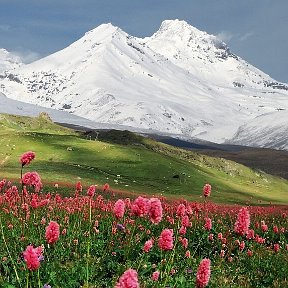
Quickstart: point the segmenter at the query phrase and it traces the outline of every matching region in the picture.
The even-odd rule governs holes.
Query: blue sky
[[[288,0],[154,0],[43,0],[0,0],[0,48],[20,53],[26,62],[45,56],[66,47],[79,38],[86,32],[103,23],[111,22],[133,36],[150,36],[159,28],[162,21],[166,19],[177,19],[184,20],[199,29],[215,35],[219,35],[228,45],[232,51],[279,81],[288,82]]]

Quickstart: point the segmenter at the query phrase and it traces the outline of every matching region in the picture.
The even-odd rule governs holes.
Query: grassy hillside
[[[172,197],[185,197],[190,200],[199,200],[204,183],[210,183],[213,188],[212,201],[230,203],[251,203],[268,202],[288,204],[288,182],[262,173],[253,171],[239,164],[219,158],[214,158],[176,148],[141,137],[128,132],[113,131],[83,136],[71,130],[56,125],[45,115],[35,118],[4,115],[0,115],[0,178],[19,178],[20,165],[19,156],[28,149],[36,152],[37,157],[28,169],[38,171],[44,183],[61,183],[65,182],[73,184],[80,179],[84,185],[109,183],[112,188],[151,194],[161,194]],[[50,189],[48,184],[43,189]]]

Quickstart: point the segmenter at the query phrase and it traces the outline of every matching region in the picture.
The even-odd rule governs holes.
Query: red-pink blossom
[[[53,244],[57,241],[58,241],[60,233],[60,227],[58,223],[54,221],[50,221],[50,222],[46,228],[45,237],[47,241],[49,244]]]
[[[247,207],[242,207],[238,213],[237,219],[234,226],[234,230],[237,234],[244,235],[248,232],[250,224],[250,215],[248,210]]]
[[[149,201],[149,213],[148,211],[150,218],[151,222],[155,224],[159,224],[161,222],[163,215],[163,211],[161,201],[157,198],[151,198]]]
[[[40,261],[43,256],[42,257],[43,250],[41,246],[35,248],[31,245],[29,245],[23,253],[24,260],[26,263],[28,269],[32,271],[35,270],[37,270],[40,266]]]
[[[203,193],[204,197],[209,197],[211,193],[211,185],[209,184],[205,184],[203,188]]]
[[[124,216],[125,210],[125,202],[121,199],[119,199],[119,201],[118,199],[114,205],[113,211],[115,216],[118,218],[122,218]]]
[[[205,220],[204,228],[208,231],[212,229],[212,220],[210,218],[206,217]]]
[[[28,172],[24,174],[22,178],[22,183],[25,185],[29,185],[34,187],[35,191],[35,192],[39,192],[41,190],[42,186],[41,178],[37,172]]]
[[[280,249],[280,245],[277,243],[273,245],[273,250],[277,253]]]
[[[151,279],[154,281],[158,281],[160,274],[160,272],[158,271],[156,271],[152,273],[152,275]]]
[[[153,246],[153,241],[154,243],[153,239],[149,239],[151,240],[147,240],[144,245],[143,250],[143,251],[147,253],[148,252],[150,251]]]
[[[161,233],[158,241],[158,245],[161,250],[172,250],[173,248],[173,229],[164,229]]]
[[[123,274],[119,279],[119,280],[115,286],[115,288],[140,288],[140,286],[138,282],[138,275],[136,270],[132,269],[127,269]]]
[[[211,269],[210,267],[211,263],[210,259],[206,259],[206,258],[202,260],[198,268],[196,278],[196,286],[200,288],[205,287],[208,285],[210,277]]]
[[[131,210],[133,214],[140,217],[145,217],[143,216],[147,215],[149,208],[149,200],[143,197],[139,196],[134,201],[132,205]]]
[[[184,204],[179,204],[177,208],[177,210],[176,215],[181,218],[186,214],[186,208]]]
[[[92,197],[90,198],[94,197],[96,189],[96,186],[95,185],[91,185],[91,187],[90,185],[87,191],[87,196]]]
[[[187,227],[191,226],[190,225],[190,223],[188,215],[184,215],[186,216],[183,216],[181,222],[182,226]]]
[[[188,258],[192,257],[191,256],[191,254],[190,250],[187,250],[185,253],[185,257]]]
[[[26,152],[23,154],[22,155],[20,158],[20,162],[22,166],[22,167],[26,165],[29,165],[31,162],[35,157],[35,153],[31,151],[27,151],[29,152]]]

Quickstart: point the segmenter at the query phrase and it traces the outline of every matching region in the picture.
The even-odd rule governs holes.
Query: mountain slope
[[[220,143],[232,138],[240,126],[261,115],[281,109],[288,109],[288,86],[278,82],[232,53],[226,44],[216,38],[191,26],[184,21],[172,20],[163,22],[159,30],[151,36],[143,39],[130,36],[119,28],[109,24],[103,24],[87,33],[80,39],[61,51],[11,72],[0,75],[0,88],[8,97],[26,102],[67,111],[94,121],[128,126],[174,134],[179,134],[188,139],[194,137]]]
[[[276,111],[278,112],[268,113],[257,117],[251,121],[244,125],[240,126],[237,132],[232,139],[226,142],[232,144],[238,144],[245,143],[245,145],[257,147],[259,146],[267,148],[272,148],[282,150],[288,150],[288,111]],[[274,140],[277,139],[277,141]]]

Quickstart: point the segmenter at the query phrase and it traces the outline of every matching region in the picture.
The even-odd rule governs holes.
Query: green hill
[[[13,179],[19,178],[20,170],[19,158],[23,152],[31,150],[36,152],[36,160],[26,169],[30,171],[35,170],[40,174],[45,185],[44,189],[51,189],[53,183],[68,183],[72,184],[80,180],[84,185],[109,183],[112,188],[147,194],[160,194],[171,197],[184,197],[190,200],[201,200],[202,188],[205,183],[210,183],[213,188],[211,200],[224,203],[250,203],[254,204],[271,202],[279,204],[288,204],[288,181],[252,170],[240,164],[220,158],[215,158],[172,147],[134,134],[127,131],[106,131],[92,132],[85,135],[57,125],[52,122],[47,115],[43,114],[35,118],[7,115],[1,114],[0,119],[0,178]]]

